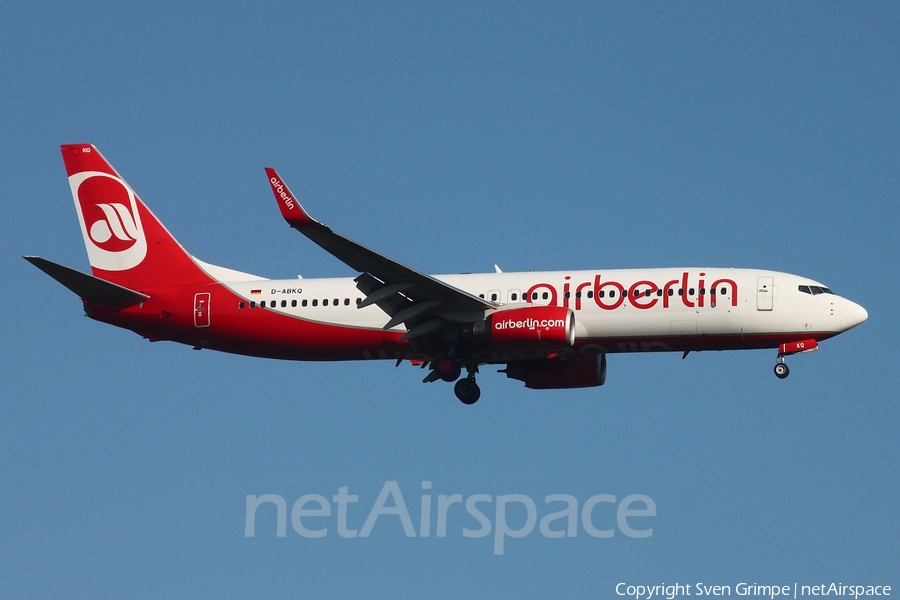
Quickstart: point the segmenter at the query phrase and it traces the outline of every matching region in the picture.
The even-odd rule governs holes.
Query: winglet
[[[318,223],[309,216],[274,169],[267,167],[265,170],[277,202],[284,218],[292,227],[299,227]]]

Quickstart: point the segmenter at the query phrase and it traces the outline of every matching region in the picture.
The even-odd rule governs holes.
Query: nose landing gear
[[[776,376],[780,379],[784,379],[788,377],[790,371],[786,363],[783,356],[778,357],[779,362],[777,362],[774,368],[774,372]]]
[[[776,364],[774,368],[775,375],[780,379],[784,379],[788,377],[790,371],[785,361],[785,357],[791,355],[812,352],[818,350],[818,342],[814,339],[807,339],[805,340],[784,343],[779,346],[779,351],[776,360]]]

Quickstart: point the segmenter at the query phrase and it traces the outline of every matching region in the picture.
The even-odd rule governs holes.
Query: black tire
[[[448,382],[453,382],[460,378],[461,370],[461,366],[457,360],[445,355],[437,358],[433,361],[434,369],[439,375],[442,380]]]
[[[788,377],[790,371],[786,363],[777,363],[774,368],[775,375],[780,379],[784,379]]]
[[[473,404],[479,400],[481,392],[479,387],[473,379],[465,378],[459,380],[454,387],[454,391],[458,399],[463,403],[467,405]]]

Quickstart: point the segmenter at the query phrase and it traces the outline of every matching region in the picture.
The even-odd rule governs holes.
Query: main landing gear
[[[438,357],[434,360],[432,365],[433,371],[439,379],[448,382],[456,381],[460,377],[461,371],[461,366],[457,360],[450,356],[446,355]]]
[[[463,403],[467,405],[475,404],[480,397],[480,389],[476,382],[473,374],[457,381],[454,387],[454,391],[458,399]]]
[[[431,361],[431,372],[423,379],[425,383],[441,380],[448,382],[455,382],[454,391],[458,399],[465,404],[470,405],[478,401],[481,393],[475,379],[477,371],[477,362],[466,362],[467,376],[461,379],[462,361],[450,355],[442,355]]]

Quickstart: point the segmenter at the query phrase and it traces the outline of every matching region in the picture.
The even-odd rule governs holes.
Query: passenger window
[[[329,301],[326,297],[326,299],[323,299],[322,304],[324,306],[328,306]]]
[[[492,301],[496,302],[498,298],[498,295],[495,293],[494,292],[491,296],[491,301]]]
[[[357,305],[361,304],[362,300],[362,298],[358,298],[356,299],[356,303]]]
[[[335,298],[333,301],[333,305],[335,306],[339,306],[340,303],[338,298]]]
[[[345,306],[349,306],[350,302],[350,300],[349,298],[345,298],[344,300],[344,304]]]
[[[656,293],[657,296],[660,297],[663,295],[663,291],[662,289],[658,289]]]
[[[317,299],[313,299],[312,301],[312,305],[313,307],[317,307],[318,305],[318,301]]]
[[[674,290],[671,288],[670,287],[667,291],[667,295],[671,297],[672,296],[674,295]]]
[[[567,299],[571,298],[570,297],[570,293],[571,292],[567,291],[564,293],[564,297]]]
[[[615,290],[611,290],[609,296],[611,297],[609,298],[613,298],[617,295],[616,294]]]
[[[587,296],[589,298],[593,298],[593,291],[588,291]]]
[[[651,291],[650,289],[649,289],[645,291],[645,297],[650,297],[652,292]]]
[[[548,299],[549,297],[549,293],[547,292],[543,292],[542,295],[542,299]]]
[[[532,300],[537,300],[538,298],[538,294],[537,292],[533,292],[532,295]]]
[[[286,300],[282,300],[281,303],[281,307],[283,308],[287,306],[287,302]]]
[[[678,294],[679,296],[683,296],[684,294],[684,290],[680,288],[678,290]]]
[[[293,307],[297,307],[297,300],[295,299],[291,301],[291,306]]]
[[[483,294],[479,294],[479,297],[483,299],[485,298],[485,295]]]
[[[582,296],[582,292],[578,291],[577,293],[576,291],[576,298],[581,298]]]
[[[705,295],[706,289],[701,287],[699,290],[699,294],[701,295]]]
[[[251,301],[250,304],[250,308],[252,309],[256,307],[256,303],[255,301]]]
[[[511,293],[510,298],[513,302],[517,300],[517,294],[515,293]]]
[[[690,295],[694,295],[695,291],[695,289],[693,288],[689,288],[688,294]]]
[[[302,302],[302,307],[307,307],[308,303],[308,301],[307,299],[303,299]]]
[[[239,309],[244,309],[245,307],[245,302],[241,301],[240,303],[239,301]]]
[[[598,293],[598,297],[600,298],[604,298],[605,296],[605,292],[604,290],[600,290]]]

